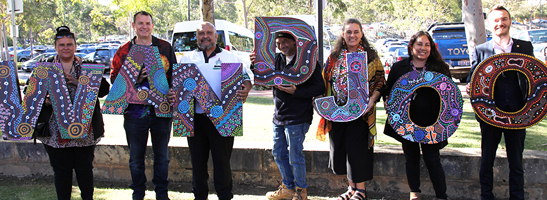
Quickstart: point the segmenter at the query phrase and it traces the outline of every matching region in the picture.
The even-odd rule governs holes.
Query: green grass
[[[235,138],[236,140],[245,141],[271,141],[273,136],[272,133],[272,119],[274,111],[273,101],[271,97],[249,96],[243,107],[243,121],[244,131],[243,136]],[[462,120],[457,130],[449,139],[449,143],[448,147],[471,148],[480,148],[481,138],[479,124],[476,120],[468,98],[464,98],[464,106]],[[527,129],[527,138],[525,141],[525,149],[547,151],[547,133],[541,130],[547,130],[547,123],[544,119],[539,124]],[[112,138],[125,139],[125,133],[123,129],[123,117],[120,115],[105,115],[105,121],[106,137]],[[382,102],[377,103],[377,130],[378,134],[376,144],[389,145],[400,145],[400,143],[383,133],[385,122],[387,116]],[[317,127],[320,117],[315,113],[309,130],[306,136],[305,142],[323,142],[315,138]],[[505,141],[500,142],[500,148],[505,148]],[[101,105],[105,100],[101,99]]]

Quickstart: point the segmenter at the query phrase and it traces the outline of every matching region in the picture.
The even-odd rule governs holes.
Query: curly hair
[[[347,49],[347,47],[345,44],[343,34],[345,31],[345,26],[349,24],[358,24],[360,32],[363,34],[361,22],[357,19],[353,18],[349,18],[344,21],[344,25],[342,31],[342,33],[338,38],[332,51],[330,56],[334,58],[338,58],[343,49]],[[360,44],[362,44],[361,45],[367,53],[368,61],[366,62],[370,62],[378,57],[377,51],[372,47],[364,35],[362,36]]]

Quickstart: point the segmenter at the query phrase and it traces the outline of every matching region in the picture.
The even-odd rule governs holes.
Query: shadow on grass
[[[247,105],[248,104],[265,105],[274,105],[273,100],[271,97],[267,97],[253,96],[248,96],[246,100]]]

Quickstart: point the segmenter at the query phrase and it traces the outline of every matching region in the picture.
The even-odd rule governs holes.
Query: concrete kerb
[[[272,142],[254,142],[236,141],[232,155],[231,162],[233,181],[235,185],[257,185],[275,188],[279,185],[281,178],[275,162],[271,154]],[[479,172],[480,160],[480,149],[472,148],[446,148],[441,151],[441,161],[446,172],[448,195],[453,199],[477,199],[480,195]],[[40,144],[34,144],[30,141],[0,141],[0,174],[22,177],[28,177],[36,175],[53,175],[44,147]],[[405,159],[400,146],[382,145],[375,146],[374,180],[367,182],[367,191],[379,193],[408,193],[409,189],[406,181],[405,164]],[[116,182],[125,181],[129,182],[130,176],[128,165],[129,159],[129,150],[126,144],[104,138],[95,150],[94,172],[96,180],[108,180]],[[305,152],[308,184],[312,187],[322,190],[335,191],[344,191],[347,186],[344,176],[333,175],[328,166],[329,151],[326,143],[305,143]],[[547,199],[547,152],[526,150],[524,154],[525,184],[526,199]],[[184,139],[176,138],[170,142],[170,156],[169,179],[173,182],[191,183],[191,171],[190,154]],[[508,164],[504,150],[499,150],[494,168],[495,178],[495,195],[499,198],[508,198]],[[435,196],[425,165],[422,163],[420,174],[422,178],[422,194]],[[146,154],[147,176],[152,177],[153,154],[150,146]]]

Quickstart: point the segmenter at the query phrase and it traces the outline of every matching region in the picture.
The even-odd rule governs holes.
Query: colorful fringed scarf
[[[332,76],[336,73],[346,73],[346,58],[347,50],[344,49],[338,58],[333,58],[331,54],[328,59],[322,73],[326,88],[325,96],[333,96],[347,98],[347,92],[335,92],[333,83],[337,82],[333,79],[348,77],[345,75]],[[369,86],[369,96],[372,96],[373,91],[379,90],[385,85],[385,76],[383,66],[379,58],[375,58],[374,60],[368,62]],[[364,114],[362,118],[364,120],[368,123],[370,132],[369,137],[369,148],[374,145],[374,139],[377,134],[376,127],[376,110],[375,105],[369,112]],[[325,141],[326,135],[332,128],[332,122],[325,119],[321,118],[316,134],[316,138],[322,141]],[[360,46],[358,50],[360,52],[364,52],[364,48]]]

